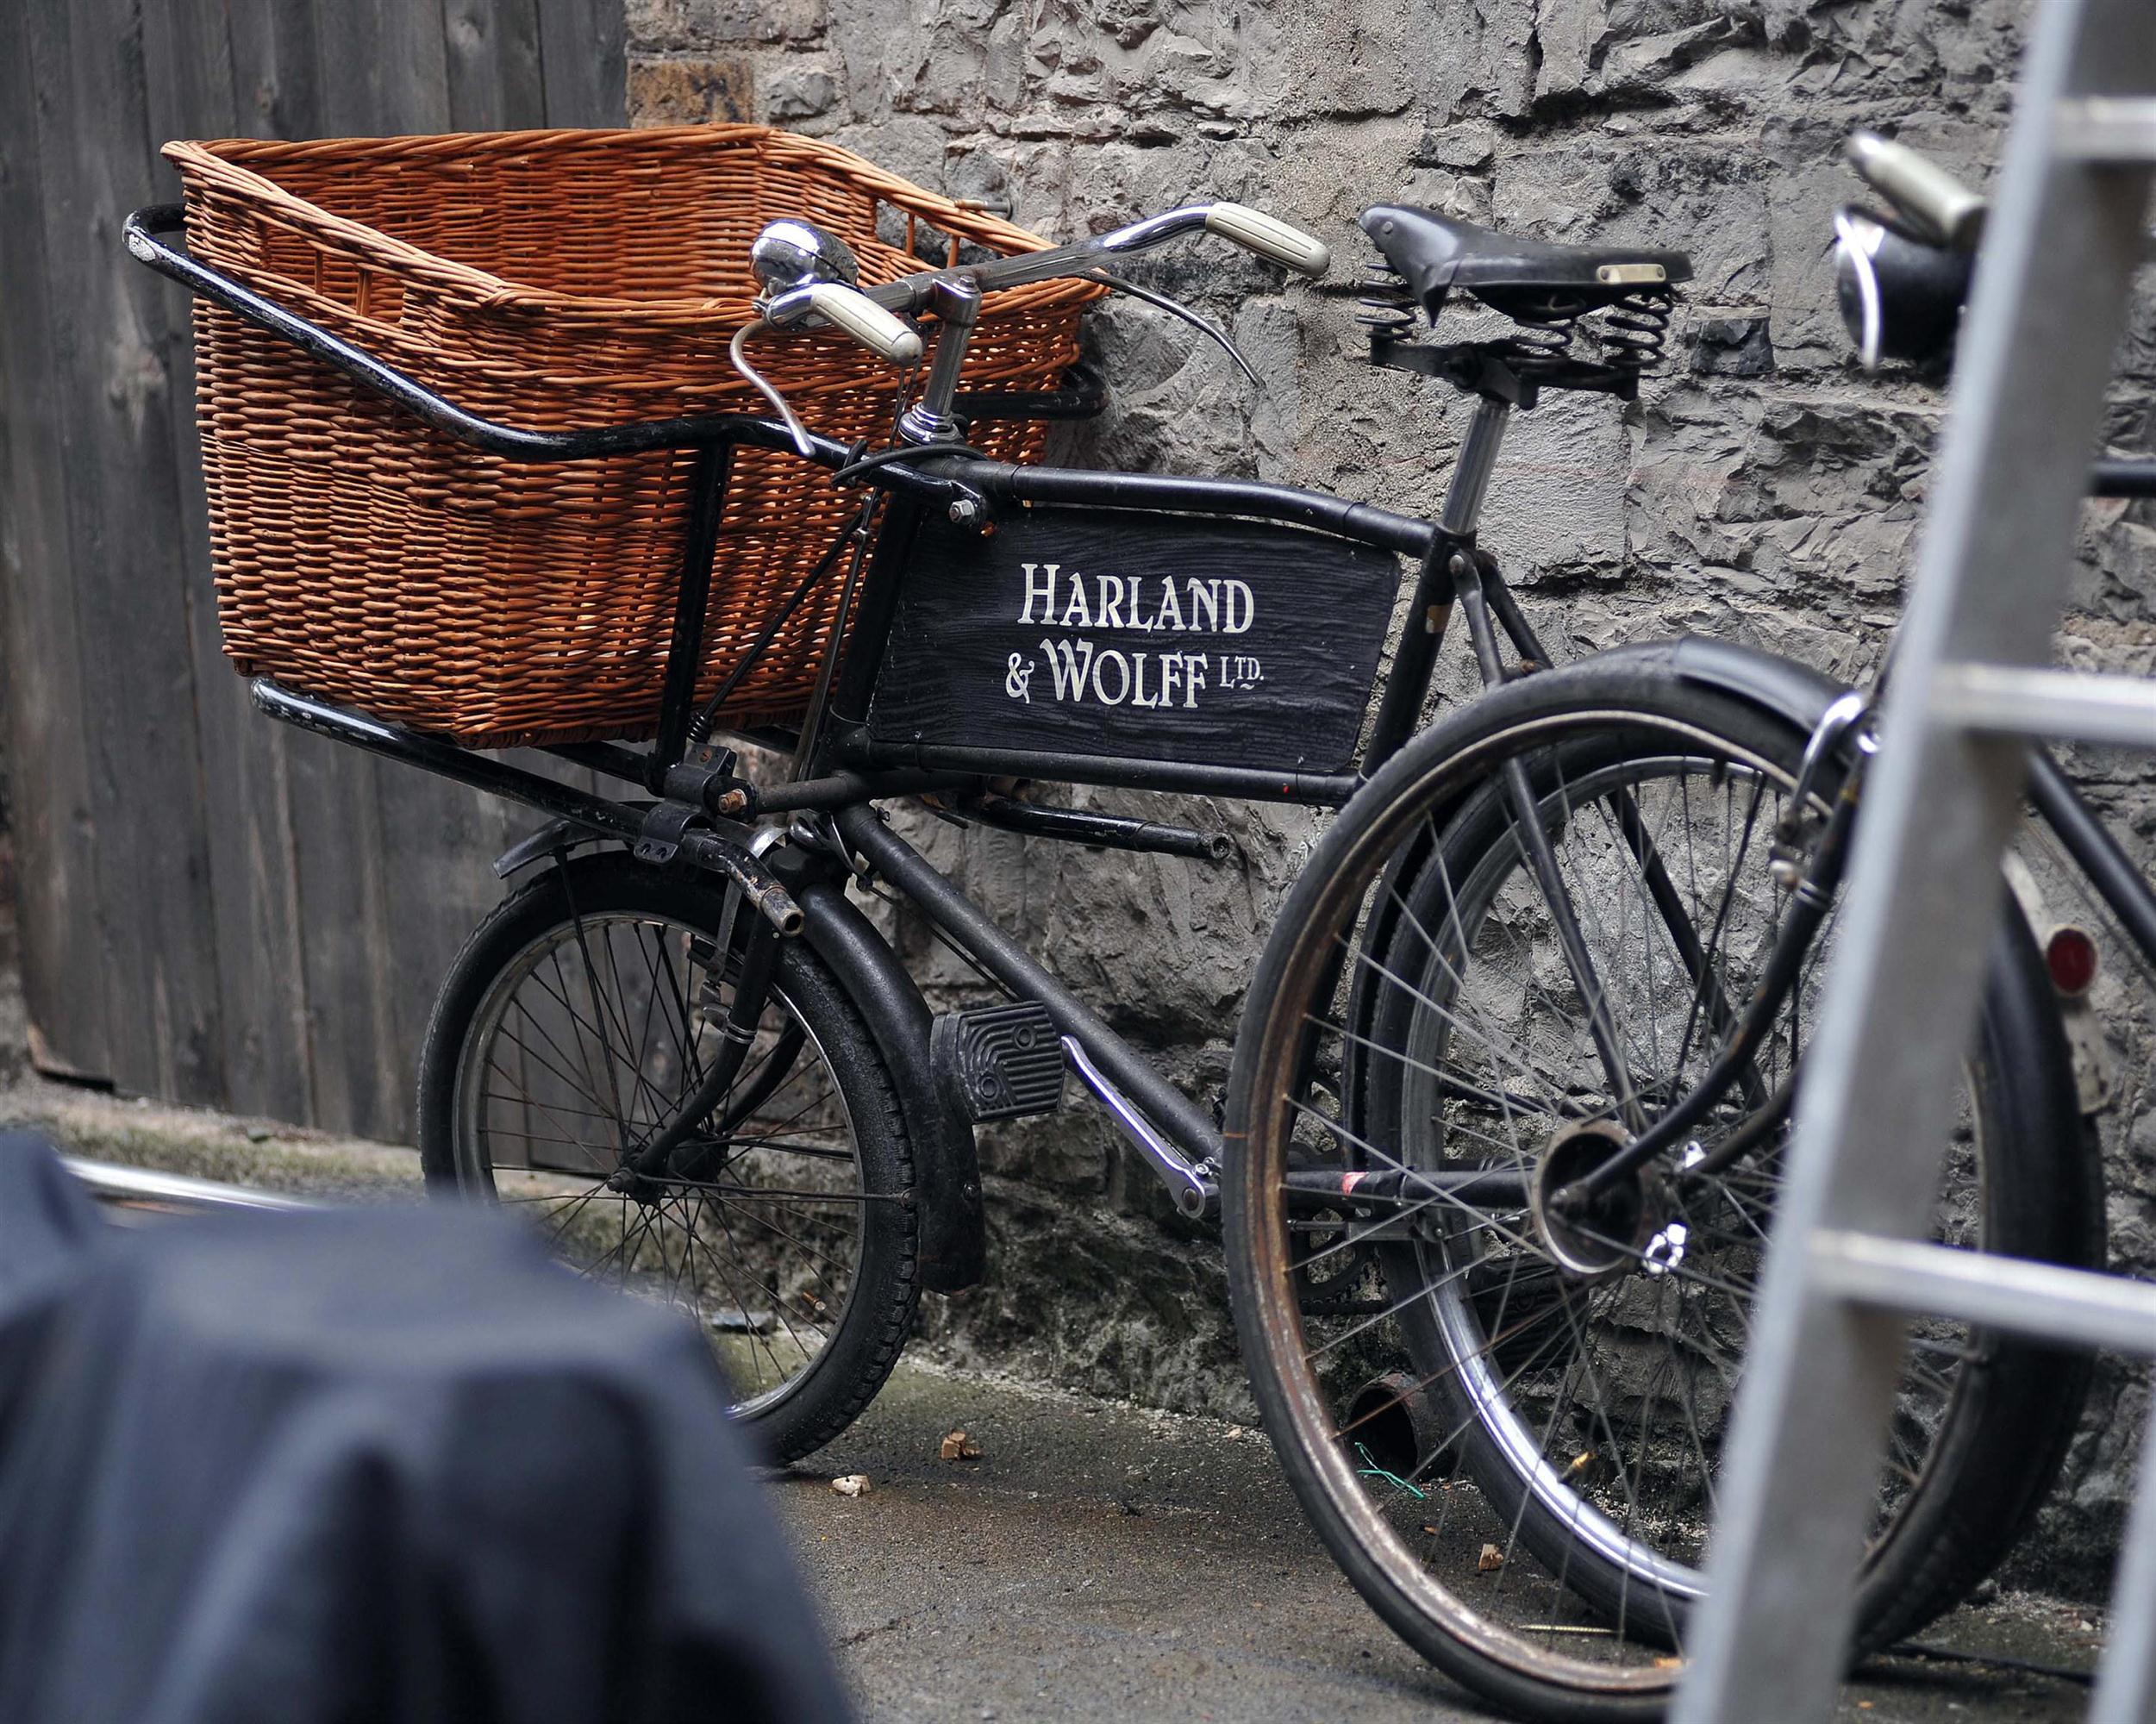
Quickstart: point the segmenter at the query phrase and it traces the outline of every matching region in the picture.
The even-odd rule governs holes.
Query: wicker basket
[[[870,284],[917,269],[934,235],[1009,255],[1044,243],[1009,223],[966,209],[829,144],[755,126],[713,126],[637,131],[564,131],[291,143],[234,141],[167,146],[184,180],[189,246],[198,257],[476,412],[516,427],[553,430],[764,406],[727,363],[728,340],[750,315],[749,243],[767,220],[798,215],[832,229],[854,247]],[[690,502],[691,453],[538,465],[504,461],[453,441],[260,328],[198,298],[196,308],[199,409],[221,625],[227,653],[241,671],[477,747],[649,735],[656,725]],[[819,468],[780,453],[738,450],[730,470],[699,683],[707,696],[854,507]],[[889,430],[898,374],[838,334],[798,333],[759,341],[757,360],[816,429],[847,440]],[[1063,281],[999,293],[984,311],[970,348],[966,387],[1049,388],[1077,355],[1077,316],[1101,289]],[[838,582],[801,608],[738,690],[722,723],[782,722],[802,711],[833,625]],[[1004,421],[982,424],[977,441],[1003,459],[1037,458],[1043,425]]]

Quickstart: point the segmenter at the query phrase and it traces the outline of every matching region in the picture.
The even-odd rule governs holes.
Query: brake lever
[[[760,317],[740,328],[729,342],[728,357],[733,368],[771,404],[791,435],[799,454],[805,459],[814,459],[815,447],[805,428],[778,390],[747,361],[743,347],[749,337],[773,326]]]
[[[1230,337],[1215,322],[1180,302],[1097,267],[1087,272],[1084,278],[1093,280],[1173,314],[1214,340],[1238,366],[1253,388],[1263,390],[1262,381]]]

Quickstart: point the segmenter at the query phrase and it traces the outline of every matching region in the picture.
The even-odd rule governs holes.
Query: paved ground
[[[774,1478],[773,1490],[828,1609],[828,1623],[866,1717],[875,1721],[1091,1720],[1332,1721],[1379,1724],[1488,1717],[1378,1625],[1306,1533],[1261,1434],[983,1380],[906,1367],[859,1424],[810,1463]],[[1847,1695],[1844,1716],[1867,1721],[2075,1719],[2086,1709],[2083,1686],[2013,1669],[1897,1658],[1880,1662]],[[2094,1657],[2096,1620],[2087,1612],[2032,1598],[2011,1596],[1959,1615],[1926,1637],[1936,1644],[2084,1670]],[[962,1427],[982,1452],[979,1459],[946,1463],[938,1457],[943,1434]],[[847,1500],[829,1488],[832,1477],[858,1471],[872,1479],[867,1495]]]

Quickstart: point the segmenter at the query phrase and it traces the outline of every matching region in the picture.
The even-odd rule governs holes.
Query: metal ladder
[[[1709,1579],[1673,1724],[1827,1719],[1845,1667],[1857,1571],[1910,1315],[1929,1314],[2040,1339],[2156,1355],[2156,1285],[1982,1255],[1924,1243],[1956,1078],[1999,905],[2001,857],[2020,814],[2027,738],[2041,735],[2156,746],[2156,683],[2043,669],[2065,588],[2074,526],[2133,271],[2141,259],[2156,138],[2156,0],[2039,0],[2000,184],[1962,336],[1940,465],[1847,882],[1838,952],[1828,977],[1746,1374],[1728,1442]],[[2104,1724],[2156,1724],[2156,1440],[2147,1443],[2091,1715]]]

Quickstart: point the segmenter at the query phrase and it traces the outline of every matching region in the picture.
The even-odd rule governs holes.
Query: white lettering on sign
[[[1055,701],[1115,707],[1196,709],[1206,690],[1254,689],[1264,678],[1260,660],[1250,655],[1101,647],[1078,632],[1110,628],[1126,633],[1240,635],[1255,624],[1255,596],[1248,583],[1234,578],[1175,578],[1066,572],[1059,563],[1022,563],[1023,589],[1018,623],[1063,632],[1072,639],[1045,635],[1038,641]],[[1034,659],[1011,653],[1005,665],[1006,696],[1029,703]]]
[[[1049,669],[1049,682],[1056,701],[1155,709],[1175,707],[1194,709],[1210,681],[1207,653],[1097,649],[1091,640],[1042,638],[1038,644]],[[1012,653],[1006,671],[1005,690],[1009,697],[1030,703],[1029,686],[1034,662]],[[1250,687],[1260,680],[1255,658],[1222,657],[1222,686]],[[1227,681],[1228,666],[1242,667],[1240,682]]]
[[[1234,578],[1159,578],[1065,572],[1059,563],[1022,563],[1024,587],[1019,623],[1039,623],[1062,629],[1109,628],[1138,632],[1247,634],[1255,621],[1255,597],[1247,582]]]

